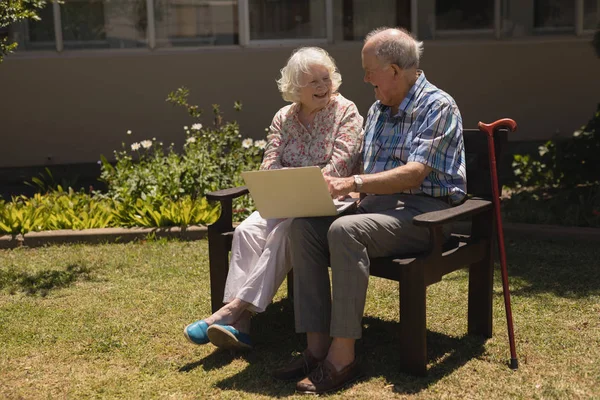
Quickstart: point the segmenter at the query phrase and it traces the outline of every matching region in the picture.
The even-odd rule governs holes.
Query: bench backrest
[[[478,129],[464,129],[463,134],[464,139],[467,167],[467,190],[469,195],[485,198],[491,198],[492,196],[488,147],[488,139],[486,134]],[[496,158],[498,167],[501,159],[502,152],[506,146],[508,130],[504,129],[499,129],[495,131],[494,140]],[[499,178],[499,192],[501,193],[502,184]]]

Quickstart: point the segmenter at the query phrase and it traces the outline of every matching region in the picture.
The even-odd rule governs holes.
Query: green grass
[[[294,397],[293,384],[277,382],[268,377],[269,371],[303,348],[303,337],[294,333],[292,306],[283,296],[285,284],[271,307],[252,321],[256,350],[244,355],[218,351],[212,345],[194,346],[185,341],[181,331],[186,324],[209,314],[207,241],[191,242],[151,241],[137,244],[86,246],[68,246],[0,251],[0,399],[74,398],[173,398],[177,399]],[[364,321],[364,337],[356,346],[363,359],[368,378],[333,396],[374,399],[401,398],[429,399],[440,398],[531,399],[600,398],[600,247],[582,242],[507,241],[517,345],[520,369],[512,372],[507,366],[509,352],[500,281],[497,273],[494,297],[494,337],[486,341],[466,335],[466,272],[453,273],[428,290],[428,330],[430,373],[427,378],[417,378],[397,372],[398,354],[398,284],[372,277]]]

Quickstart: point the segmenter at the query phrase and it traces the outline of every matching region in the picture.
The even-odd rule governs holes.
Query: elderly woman
[[[279,110],[272,121],[267,139],[268,143],[260,169],[277,169],[291,167],[320,166],[324,175],[349,176],[357,166],[363,135],[363,120],[354,104],[338,93],[341,77],[333,60],[325,50],[314,47],[300,48],[294,52],[281,72],[281,76],[277,83],[283,99],[293,103]],[[287,232],[291,219],[265,219],[255,212],[236,228],[233,239],[229,271],[226,283],[224,301],[226,305],[209,317],[191,324],[184,329],[185,336],[196,345],[210,342],[219,347],[234,349],[252,348],[249,334],[251,312],[264,312],[291,267],[286,258],[286,248]]]

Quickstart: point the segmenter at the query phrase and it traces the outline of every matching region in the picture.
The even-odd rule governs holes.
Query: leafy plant
[[[165,198],[143,199],[139,198],[133,203],[116,203],[114,213],[119,225],[126,226],[158,227],[179,226],[183,228],[187,226],[211,223],[217,219],[219,211],[218,207],[210,205],[206,199],[195,200],[188,196],[175,200]]]
[[[185,143],[180,153],[176,152],[173,144],[167,147],[154,138],[141,140],[122,145],[122,149],[114,153],[116,161],[114,165],[101,155],[101,179],[107,183],[108,193],[74,191],[66,181],[58,182],[48,168],[37,177],[33,177],[28,184],[39,190],[32,198],[18,197],[7,203],[0,201],[0,233],[23,235],[33,230],[78,229],[101,228],[116,226],[135,226],[150,227],[185,226],[211,223],[218,217],[219,207],[208,202],[204,196],[207,192],[242,184],[241,171],[259,168],[266,142],[262,140],[242,139],[238,124],[234,122],[225,122],[219,106],[213,105],[213,125],[205,128],[200,122],[194,122],[189,128],[185,126]],[[167,101],[186,108],[188,115],[198,119],[203,113],[198,107],[188,103],[189,92],[185,87],[169,94]],[[249,197],[237,198],[234,204],[235,219],[239,220],[247,216],[254,207]],[[234,106],[236,111],[241,111],[242,105],[236,102]]]
[[[575,132],[569,140],[549,141],[539,148],[538,155],[528,155],[518,154],[514,156],[513,170],[517,179],[511,186],[517,190],[510,198],[503,202],[503,210],[508,220],[518,222],[600,227],[600,159],[597,155],[600,151],[600,103],[596,112],[587,124]]]
[[[155,139],[146,139],[122,145],[122,149],[114,154],[116,162],[113,166],[105,157],[101,157],[101,179],[107,184],[108,190],[107,197],[127,207],[136,203],[138,199],[147,200],[152,204],[163,198],[182,199],[188,196],[193,200],[202,199],[207,192],[230,187],[242,185],[241,172],[245,170],[253,170],[259,167],[266,144],[264,140],[243,139],[237,122],[225,122],[219,105],[213,105],[213,125],[206,127],[198,121],[203,112],[195,105],[191,105],[188,100],[189,92],[188,88],[180,88],[168,95],[167,102],[184,108],[194,120],[190,127],[184,126],[185,142],[180,152],[176,152],[173,144],[166,148],[163,144]],[[243,198],[236,201],[234,208],[240,212],[236,216],[241,219],[248,214],[252,207],[251,199]],[[241,111],[242,105],[238,101],[234,105],[235,111]],[[133,135],[130,130],[127,135]]]
[[[600,154],[600,104],[598,104],[597,110],[588,123],[579,130],[575,131],[572,137],[567,140],[552,140],[539,147],[538,155],[515,155],[513,161],[513,171],[517,179],[514,184],[515,188],[530,187],[563,187],[570,188],[580,185],[590,185],[599,184],[600,158],[596,155]]]
[[[61,178],[60,183],[55,179],[53,174],[47,166],[42,173],[41,171],[38,175],[40,177],[32,177],[31,182],[25,181],[24,183],[42,193],[46,193],[56,191],[62,192],[64,188],[68,189],[74,187],[77,180],[79,176],[76,176],[69,180],[65,178]]]
[[[43,208],[32,206],[30,201],[23,195],[18,197],[13,197],[11,202],[5,204],[0,210],[0,232],[12,235],[14,239],[18,235],[24,235],[30,231],[41,230],[45,224],[45,217]]]
[[[2,0],[0,3],[0,28],[4,28],[9,26],[14,23],[28,19],[35,20],[40,20],[38,14],[39,10],[46,6],[47,0]],[[4,56],[13,52],[17,48],[17,43],[9,41],[8,37],[0,37],[0,63],[2,63]]]
[[[45,229],[51,230],[60,229],[70,229],[75,230],[99,228],[103,228],[113,226],[114,215],[113,212],[113,205],[108,201],[100,199],[95,199],[84,193],[74,191],[71,189],[67,192],[58,191],[43,197],[38,194],[34,196],[33,200],[38,202],[47,215],[45,223]]]

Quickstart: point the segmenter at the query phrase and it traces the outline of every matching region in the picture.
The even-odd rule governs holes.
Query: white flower
[[[189,137],[186,141],[186,143],[192,143],[196,142],[196,138],[194,137]]]
[[[151,147],[152,145],[152,141],[150,140],[143,140],[145,141],[141,141],[140,144],[144,149],[147,149]]]
[[[131,149],[134,151],[136,151],[140,149],[140,143],[136,143],[138,142],[131,144]]]
[[[264,149],[266,147],[267,143],[265,140],[259,140],[254,143],[255,147],[258,147],[260,149]]]
[[[132,131],[131,130],[127,130],[126,134],[127,132],[127,135],[131,135],[132,133]]]
[[[247,138],[242,141],[242,147],[248,149],[246,148],[250,148],[253,144],[253,140],[251,138]]]
[[[200,123],[196,123],[192,125],[191,129],[196,130],[201,130],[202,128],[202,124]]]
[[[189,129],[188,126],[184,126],[183,129],[186,131]]]

